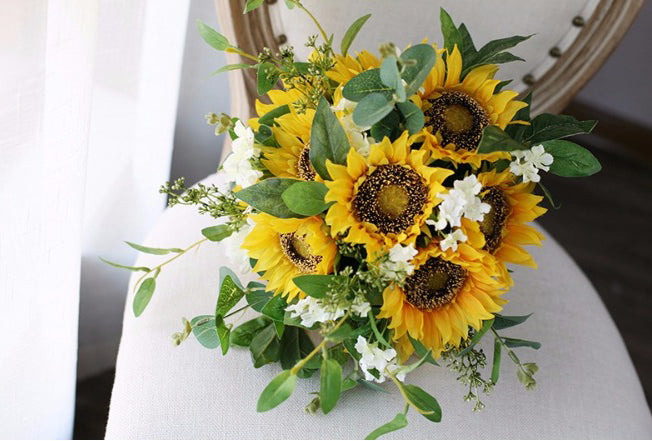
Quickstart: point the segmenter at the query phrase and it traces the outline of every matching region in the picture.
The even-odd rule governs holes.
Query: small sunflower
[[[355,57],[348,54],[345,56],[339,55],[335,55],[335,64],[332,70],[326,73],[329,78],[340,84],[344,84],[360,73],[366,70],[380,67],[381,61],[374,55],[367,51],[362,51]]]
[[[325,198],[326,202],[334,202],[326,216],[326,223],[331,226],[332,235],[347,233],[345,240],[354,243],[365,244],[370,259],[375,258],[375,253],[382,253],[398,243],[414,243],[435,205],[441,201],[435,196],[444,190],[441,182],[453,172],[445,169],[426,166],[429,154],[424,150],[410,150],[411,141],[406,132],[393,143],[386,138],[381,142],[371,146],[369,155],[366,159],[352,148],[347,155],[347,165],[339,165],[328,162],[327,167],[332,180],[325,183],[329,190]]]
[[[512,121],[518,110],[527,106],[527,103],[515,100],[518,92],[508,91],[494,92],[500,81],[493,78],[498,69],[497,65],[484,65],[474,68],[461,80],[463,61],[459,50],[456,45],[451,53],[438,49],[436,62],[418,94],[414,99],[423,111],[426,119],[423,135],[428,146],[433,149],[433,158],[465,163],[478,167],[483,160],[494,161],[504,158],[508,159],[509,155],[502,152],[483,154],[476,153],[484,128],[492,124],[504,129],[508,124],[520,122]]]
[[[544,197],[531,194],[536,183],[516,183],[514,175],[507,170],[500,173],[493,171],[482,173],[477,177],[483,186],[480,196],[483,201],[491,206],[491,210],[480,223],[480,230],[484,235],[486,243],[484,249],[494,255],[499,261],[518,264],[536,268],[536,264],[531,256],[521,246],[526,245],[536,245],[540,246],[544,236],[533,227],[526,224],[545,213],[546,209],[538,205]]]
[[[262,278],[268,281],[267,289],[275,294],[285,296],[290,300],[298,296],[303,296],[299,288],[294,284],[293,279],[301,274],[328,274],[332,272],[334,259],[337,251],[336,243],[324,232],[325,226],[321,217],[313,217],[301,219],[281,219],[262,213],[250,216],[256,225],[244,240],[242,247],[247,250],[250,257],[257,260],[253,272],[262,272]]]
[[[291,178],[312,181],[321,179],[316,173],[310,161],[310,137],[312,121],[316,112],[312,109],[308,109],[303,113],[299,114],[293,111],[275,119],[276,126],[272,128],[275,139],[279,147],[269,147],[263,146],[261,150],[264,156],[261,162],[273,175],[283,178]]]
[[[460,342],[468,338],[469,327],[480,330],[483,320],[490,319],[501,310],[506,301],[500,297],[508,287],[494,276],[494,265],[490,263],[491,258],[478,260],[467,260],[460,252],[442,251],[435,240],[427,248],[420,250],[411,263],[415,266],[414,273],[407,277],[403,286],[393,284],[387,287],[383,294],[383,304],[378,317],[390,319],[389,328],[394,330],[394,340],[401,342],[407,335],[420,341],[438,357],[447,345],[459,346]]]
[[[257,115],[260,117],[277,108],[288,104],[292,109],[292,105],[303,98],[303,94],[297,89],[291,89],[283,90],[273,89],[267,92],[267,96],[271,102],[270,104],[264,103],[257,99],[255,105]],[[258,118],[251,118],[248,123],[254,130],[258,130],[259,127]]]

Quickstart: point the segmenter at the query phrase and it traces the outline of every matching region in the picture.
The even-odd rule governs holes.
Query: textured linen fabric
[[[276,409],[259,415],[255,409],[259,393],[281,369],[277,364],[254,369],[247,350],[232,348],[224,358],[218,350],[204,349],[191,337],[179,347],[172,346],[170,335],[181,328],[180,318],[212,313],[216,303],[219,267],[229,263],[218,244],[209,243],[163,269],[158,279],[156,292],[144,314],[136,320],[131,310],[132,293],[129,294],[106,435],[107,439],[124,438],[264,438],[288,439],[307,438],[362,438],[403,409],[403,400],[392,384],[387,384],[389,395],[359,387],[342,395],[337,407],[328,415],[307,415],[303,409],[314,396],[308,394],[319,389],[318,376],[306,381],[300,380],[293,395]],[[504,353],[500,379],[493,394],[483,398],[486,410],[472,413],[472,404],[462,401],[465,389],[446,368],[426,366],[408,375],[407,382],[419,385],[436,397],[443,408],[443,421],[436,425],[410,410],[408,428],[387,436],[391,438],[648,438],[652,437],[652,419],[639,382],[621,337],[596,292],[577,266],[553,239],[548,238],[542,249],[534,248],[533,253],[540,267],[538,271],[518,268],[514,274],[515,286],[509,294],[505,314],[535,313],[525,324],[503,331],[504,335],[540,341],[543,347],[538,351],[520,347],[516,352],[523,362],[536,361],[541,369],[536,376],[539,385],[535,391],[526,391],[517,380],[514,366]],[[200,239],[199,229],[211,224],[211,218],[196,214],[194,208],[178,206],[166,211],[145,244],[153,246],[184,246]],[[137,265],[156,265],[160,257],[142,255]],[[238,323],[250,317],[244,314]]]

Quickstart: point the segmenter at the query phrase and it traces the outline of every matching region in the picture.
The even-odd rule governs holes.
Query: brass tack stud
[[[550,49],[549,54],[551,57],[558,58],[562,55],[562,52],[560,48],[558,47],[554,47]]]
[[[583,17],[579,16],[577,16],[573,18],[572,23],[574,26],[581,27],[585,25],[585,21]]]
[[[522,81],[527,85],[530,86],[534,85],[535,81],[535,79],[533,75],[531,74],[527,74],[523,77]]]
[[[279,34],[276,39],[278,45],[282,45],[286,43],[287,43],[288,40],[286,35],[284,34]]]

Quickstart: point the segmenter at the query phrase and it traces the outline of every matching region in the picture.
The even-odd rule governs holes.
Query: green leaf
[[[163,255],[171,253],[179,253],[185,250],[178,248],[156,248],[140,245],[127,241],[124,242],[129,245],[129,246],[141,252],[149,254],[158,255]]]
[[[244,290],[235,282],[232,276],[227,274],[222,279],[216,309],[216,316],[224,316],[240,301],[245,294]]]
[[[294,2],[290,0],[285,0],[286,7],[289,9],[293,9],[295,6]]]
[[[286,104],[278,107],[268,112],[262,116],[258,120],[259,124],[267,126],[271,126],[275,123],[275,119],[286,114],[290,113],[289,105]]]
[[[397,101],[402,102],[406,101],[406,94],[405,85],[404,85],[398,69],[397,60],[395,56],[388,56],[382,63],[380,69],[380,75],[382,83],[387,86],[392,88],[395,92],[397,97]]]
[[[526,340],[506,337],[501,338],[506,346],[511,348],[524,347],[529,347],[536,350],[540,349],[541,343],[533,341]]]
[[[353,41],[363,26],[366,22],[371,16],[371,14],[367,14],[357,19],[347,30],[341,42],[341,55],[346,56],[349,49]]]
[[[230,337],[230,343],[233,345],[245,347],[249,347],[254,337],[272,322],[271,320],[264,316],[260,316],[246,322],[232,330]]]
[[[394,107],[394,103],[386,98],[383,94],[377,93],[373,93],[364,97],[357,105],[353,113],[353,121],[359,126],[365,127],[366,126],[370,127],[374,124],[382,120],[386,115],[392,111]]]
[[[238,63],[234,64],[226,65],[213,72],[211,75],[215,75],[221,73],[229,71],[244,69],[247,69],[256,67],[257,66],[253,64],[241,63]]]
[[[250,351],[254,362],[254,367],[258,368],[266,364],[278,361],[280,356],[280,342],[273,322],[271,322],[253,337],[249,346]]]
[[[511,124],[506,127],[505,132],[514,139],[519,142],[523,141],[526,132],[529,130],[530,126],[522,124]],[[531,121],[530,113],[532,97],[532,93],[530,91],[528,94],[522,101],[528,104],[527,106],[519,110],[514,116],[513,120],[518,121]]]
[[[220,344],[222,350],[222,354],[225,355],[228,351],[230,344],[230,328],[225,324],[224,319],[221,315],[216,315],[214,323],[215,323],[217,334]]]
[[[423,127],[425,123],[425,117],[423,113],[417,105],[410,101],[407,101],[403,103],[397,103],[397,106],[403,117],[405,121],[405,127],[411,135],[416,133],[420,131]]]
[[[327,159],[336,164],[346,164],[346,158],[350,149],[350,145],[346,134],[338,119],[332,111],[327,100],[323,96],[320,100],[316,110],[311,129],[310,161],[317,172],[322,178],[327,179],[331,178],[325,165]]]
[[[390,393],[381,386],[376,383],[372,382],[363,379],[359,379],[358,378],[357,383],[369,389],[379,392],[386,393]]]
[[[400,126],[399,128],[400,120],[399,114],[395,109],[380,121],[373,125],[370,132],[372,137],[378,142],[382,141],[386,137],[393,141],[400,136]]]
[[[264,0],[247,0],[245,6],[245,8],[243,14],[245,14],[260,7],[263,4]]]
[[[421,366],[425,363],[432,359],[432,351],[430,348],[418,361],[409,365],[404,365],[399,368],[395,374],[396,376],[398,373],[407,374],[413,371]]]
[[[527,148],[524,145],[510,137],[508,134],[496,126],[491,125],[486,127],[483,131],[482,137],[479,144],[477,153],[489,153],[499,151],[508,151],[523,150]]]
[[[474,56],[477,51],[469,31],[464,23],[461,23],[458,28],[460,40],[459,40],[458,44],[462,53],[463,60],[470,56]]]
[[[341,276],[331,275],[325,275],[309,274],[295,277],[293,280],[296,286],[308,295],[315,298],[323,298],[329,290],[329,287],[339,279],[341,279]]]
[[[150,268],[146,267],[137,267],[118,264],[104,259],[101,257],[99,257],[100,260],[105,263],[112,266],[117,268],[124,269],[132,271],[139,271],[150,272],[151,270]]]
[[[300,360],[304,358],[314,349],[314,345],[304,330],[291,326],[287,327],[280,342],[280,362],[283,369],[290,369]],[[312,375],[315,370],[304,366],[298,373],[299,378],[306,378]]]
[[[257,312],[261,312],[265,305],[274,297],[272,293],[261,290],[257,290],[255,291],[248,291],[246,294],[246,300],[249,305]]]
[[[379,427],[370,433],[365,439],[368,440],[374,440],[383,435],[388,433],[402,429],[408,425],[408,421],[405,413],[398,413],[391,421]]]
[[[226,37],[215,30],[201,21],[202,20],[197,20],[197,25],[199,33],[203,40],[212,47],[217,50],[223,51],[232,46],[229,41]]]
[[[458,356],[462,356],[471,351],[473,348],[491,328],[493,324],[495,319],[491,319],[489,320],[484,320],[482,328],[478,331],[476,331],[468,346],[463,350],[459,352]]]
[[[141,315],[150,301],[154,292],[156,284],[155,278],[151,277],[144,280],[140,285],[134,297],[133,304],[133,311],[135,316],[138,317]]]
[[[324,200],[326,194],[329,190],[324,183],[313,181],[301,181],[294,184],[282,193],[282,198],[286,206],[295,213],[305,216],[313,216],[323,212],[330,206]]]
[[[257,403],[257,412],[264,412],[274,408],[290,397],[293,392],[297,382],[297,375],[292,374],[290,370],[285,370],[271,381],[267,387],[263,391]]]
[[[526,132],[525,139],[533,144],[537,144],[546,141],[564,138],[571,136],[590,133],[597,125],[597,121],[593,120],[580,121],[573,117],[568,115],[559,115],[544,113],[532,119],[531,125]]]
[[[450,16],[444,8],[440,8],[440,21],[441,31],[444,38],[444,48],[451,52],[453,51],[455,45],[461,46],[462,42],[462,38],[460,32],[453,22]]]
[[[361,100],[366,96],[373,93],[382,93],[387,99],[391,99],[394,92],[393,88],[384,85],[381,79],[379,68],[373,68],[362,72],[354,77],[345,84],[342,90],[343,96],[351,101],[359,102]]]
[[[525,40],[529,39],[532,35],[527,36],[515,36],[501,39],[493,40],[489,42],[481,48],[471,57],[467,57],[464,61],[464,65],[461,77],[463,78],[469,72],[476,67],[488,64],[500,64],[515,61],[523,61],[523,59],[512,54],[504,51],[513,47]]]
[[[321,366],[320,379],[320,395],[321,406],[324,414],[328,414],[335,406],[341,394],[342,386],[342,369],[340,365],[337,361],[330,359],[324,359]]]
[[[401,75],[407,84],[406,89],[406,95],[409,97],[416,93],[427,77],[434,65],[436,60],[436,53],[433,47],[429,44],[417,44],[406,49],[400,56],[403,61],[413,60],[414,64],[405,66]]]
[[[512,327],[520,324],[525,322],[532,314],[525,315],[521,316],[504,316],[499,314],[495,314],[494,322],[492,326],[496,330],[500,330]]]
[[[378,329],[375,317],[372,308],[367,312],[368,323],[372,330],[378,342],[386,347],[392,347],[383,336]]]
[[[428,349],[419,341],[413,338],[408,335],[408,337],[416,353],[420,357],[424,357],[428,353]],[[436,366],[440,366],[439,365],[431,354],[426,360],[429,363]]]
[[[216,326],[214,316],[210,315],[201,315],[193,318],[191,321],[192,332],[199,343],[203,346],[209,349],[216,349],[220,344]]]
[[[561,203],[556,203],[550,191],[540,182],[537,183],[537,184],[544,194],[544,195],[554,210],[555,209],[560,209],[561,207]]]
[[[335,342],[339,342],[347,339],[356,338],[360,333],[359,328],[357,329],[352,328],[348,323],[344,323],[344,324],[340,326],[337,330],[330,332],[325,338],[330,341]]]
[[[343,380],[342,387],[342,392],[344,392],[353,389],[358,385],[357,381],[356,381],[350,377],[348,377]]]
[[[550,166],[550,173],[564,177],[581,177],[590,176],[600,171],[602,167],[600,163],[590,151],[583,147],[569,141],[561,140],[554,140],[541,143],[546,151],[554,157],[554,161]]]
[[[234,231],[227,225],[217,225],[202,229],[201,231],[204,236],[211,241],[218,242],[230,236]]]
[[[292,212],[285,204],[282,199],[282,193],[299,180],[284,178],[267,178],[249,187],[243,189],[235,193],[236,197],[259,210],[275,217],[284,218],[298,217],[296,213]]]
[[[287,303],[285,299],[279,295],[274,295],[264,306],[261,310],[261,313],[275,321],[283,322],[285,314],[285,310],[287,306]]]
[[[280,73],[278,69],[275,65],[270,62],[265,62],[258,65],[257,76],[257,91],[259,95],[263,95],[273,88],[279,79]]]
[[[499,378],[501,358],[502,346],[499,339],[496,338],[494,342],[493,364],[492,368],[491,377],[492,384],[496,384]]]
[[[410,403],[417,411],[430,421],[437,422],[441,422],[442,412],[441,407],[435,398],[416,385],[403,384],[402,389]]]

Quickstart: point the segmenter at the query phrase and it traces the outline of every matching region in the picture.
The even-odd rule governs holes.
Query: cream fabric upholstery
[[[180,347],[173,347],[169,336],[181,327],[180,318],[209,313],[214,310],[218,288],[218,268],[228,263],[219,246],[210,242],[197,252],[179,259],[159,275],[157,291],[142,318],[134,319],[129,293],[106,437],[110,439],[123,438],[363,438],[374,428],[391,419],[404,406],[400,395],[390,386],[391,396],[360,388],[343,396],[337,408],[327,416],[305,414],[303,408],[312,398],[307,394],[318,389],[318,378],[300,382],[291,398],[278,408],[262,415],[255,412],[259,393],[280,370],[279,365],[268,365],[257,370],[253,368],[248,351],[234,348],[224,357],[216,350],[208,351],[191,338]],[[541,341],[543,345],[539,351],[520,349],[521,359],[536,361],[540,367],[537,391],[526,392],[517,381],[513,365],[505,358],[496,392],[484,400],[488,407],[482,413],[472,413],[470,404],[463,401],[464,387],[455,382],[455,375],[443,368],[425,367],[409,376],[408,381],[421,386],[438,397],[444,413],[442,424],[433,424],[410,410],[408,428],[393,435],[400,438],[652,438],[652,419],[638,379],[620,336],[594,288],[554,239],[548,239],[543,248],[533,250],[541,270],[518,269],[515,273],[516,286],[510,294],[506,314],[536,313],[528,322],[504,334]],[[183,246],[199,239],[199,229],[211,224],[210,217],[197,215],[192,207],[178,206],[166,211],[145,243],[155,246]],[[159,261],[156,256],[142,255],[137,265],[149,265]]]
[[[451,15],[456,24],[466,23],[478,48],[490,40],[515,35],[536,35],[513,50],[514,54],[521,56],[526,62],[515,62],[501,66],[500,79],[514,79],[510,87],[520,92],[527,88],[521,80],[524,75],[531,73],[539,79],[557,60],[549,55],[550,48],[557,46],[563,51],[570,46],[582,29],[572,25],[573,18],[579,15],[588,20],[599,2],[595,0],[550,0],[528,3],[524,8],[522,0],[411,0],[396,8],[397,0],[307,0],[303,2],[319,20],[327,31],[334,33],[336,48],[349,25],[358,17],[370,13],[372,17],[358,35],[352,47],[354,51],[364,49],[377,53],[379,44],[391,41],[400,47],[419,42],[424,38],[443,44],[439,23],[439,9],[442,5]],[[274,30],[277,35],[286,34],[287,44],[293,46],[302,59],[307,57],[309,49],[304,46],[306,36],[318,33],[314,24],[302,11],[287,9],[281,0],[270,6]],[[495,24],[509,22],[509,29]]]

